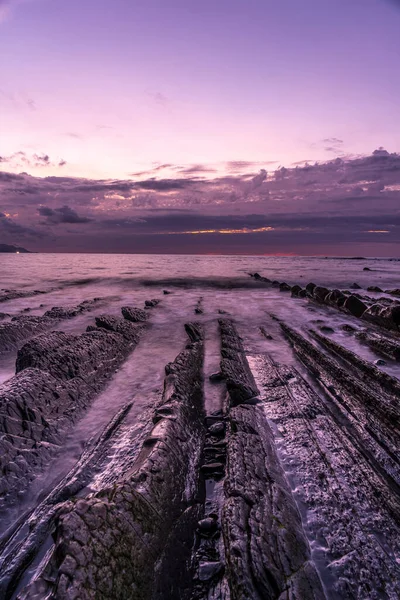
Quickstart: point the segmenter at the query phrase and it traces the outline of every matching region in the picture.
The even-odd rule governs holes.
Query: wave
[[[220,276],[210,277],[192,277],[153,278],[133,277],[93,277],[63,280],[59,282],[59,289],[67,287],[83,286],[96,284],[101,285],[114,285],[122,287],[171,287],[187,289],[198,288],[230,289],[241,288],[249,289],[266,288],[266,283],[252,279],[249,277],[224,277]]]

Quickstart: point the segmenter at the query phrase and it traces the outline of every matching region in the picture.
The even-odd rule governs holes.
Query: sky
[[[400,256],[400,58],[400,0],[177,0],[68,0],[0,0],[0,242],[21,245],[35,251],[212,253]]]

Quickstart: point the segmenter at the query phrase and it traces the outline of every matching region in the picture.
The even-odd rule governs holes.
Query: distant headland
[[[0,244],[0,253],[29,253],[29,250],[26,249],[22,247],[19,247],[11,245],[4,244]]]

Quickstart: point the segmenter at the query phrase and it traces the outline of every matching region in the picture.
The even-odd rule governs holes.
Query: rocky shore
[[[68,308],[54,308],[39,317],[17,316],[0,324],[0,344],[16,358],[16,374],[0,385],[0,489],[2,529],[0,540],[0,597],[6,599],[107,600],[265,600],[391,600],[400,597],[400,381],[388,368],[400,361],[400,304],[395,290],[332,289],[312,284],[290,286],[255,273],[251,276],[263,286],[256,292],[260,310],[245,311],[245,292],[241,294],[242,313],[228,293],[216,299],[203,288],[201,297],[190,296],[186,312],[181,308],[186,298],[169,289],[162,299],[146,300],[143,307],[119,305],[119,311],[95,316],[85,331],[75,335],[52,328],[98,307],[99,298]],[[172,332],[181,345],[173,361],[166,361],[154,351],[155,370],[163,368],[162,385],[147,402],[138,393],[113,408],[107,421],[87,443],[75,464],[29,503],[29,493],[52,465],[59,464],[74,428],[102,408],[95,402],[106,387],[112,389],[119,369],[129,361],[139,370],[142,345],[147,344],[148,357],[174,314],[182,314],[179,326],[168,329],[173,344]],[[294,324],[289,316],[298,306],[308,318]],[[263,309],[268,294],[273,300]]]

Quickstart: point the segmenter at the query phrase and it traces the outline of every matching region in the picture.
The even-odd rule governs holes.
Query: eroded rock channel
[[[379,360],[395,365],[399,358],[398,301],[387,295],[380,300],[382,310],[374,309],[372,300],[360,292],[332,290],[311,284],[305,287],[283,285],[255,275],[272,293],[270,302],[262,288],[257,293],[257,307],[234,311],[231,291],[217,297],[205,288],[200,299],[193,292],[183,311],[184,293],[146,301],[144,307],[121,305],[118,313],[97,314],[86,330],[78,334],[50,331],[54,324],[92,309],[92,302],[38,317],[43,328],[18,334],[6,351],[16,353],[16,374],[0,386],[1,482],[0,597],[5,599],[126,600],[287,600],[394,599],[400,597],[400,382],[390,369],[382,369]],[[157,344],[165,350],[154,354],[154,369],[146,368],[147,377],[155,377],[152,389],[136,387],[126,399],[110,405],[109,419],[96,427],[69,471],[52,478],[37,494],[46,473],[57,470],[74,429],[95,411],[105,392],[117,384],[118,370],[130,361],[139,368],[141,347],[150,362]],[[309,318],[294,324],[288,319],[291,301]],[[289,292],[291,296],[281,311],[277,297]],[[164,362],[168,343],[177,351]],[[159,337],[163,328],[169,332],[164,340]]]

